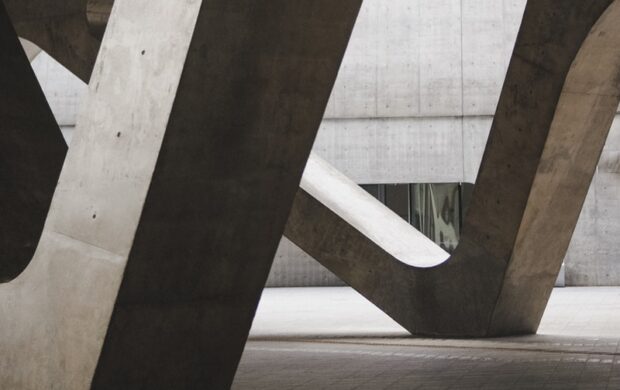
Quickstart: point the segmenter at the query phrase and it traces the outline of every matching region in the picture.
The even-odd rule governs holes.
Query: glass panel
[[[409,184],[390,184],[385,186],[385,202],[386,206],[396,213],[402,218],[409,222]]]
[[[365,190],[444,249],[451,253],[457,247],[465,211],[473,191],[473,184],[467,183],[441,183],[437,184],[369,184],[360,186]]]
[[[412,225],[447,251],[452,252],[457,247],[460,231],[460,188],[459,184],[412,184],[411,189],[412,219]]]
[[[379,185],[377,184],[365,184],[359,186],[361,187],[370,194],[377,199],[379,199]]]
[[[435,242],[447,251],[452,252],[458,244],[460,233],[460,186],[457,184],[431,184],[432,191],[437,207],[435,215]]]

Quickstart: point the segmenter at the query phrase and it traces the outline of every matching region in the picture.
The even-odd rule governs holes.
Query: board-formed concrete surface
[[[620,1],[579,2],[549,0],[528,3],[515,47],[458,247],[450,259],[442,263],[439,255],[433,255],[431,261],[420,255],[409,261],[390,241],[404,237],[406,232],[392,232],[379,236],[369,231],[369,226],[381,222],[357,217],[365,212],[363,205],[374,201],[364,191],[323,163],[316,165],[322,174],[305,175],[284,235],[378,306],[413,334],[441,336],[475,337],[535,333],[563,260],[619,102],[620,54],[616,44],[620,37]],[[349,188],[346,197],[341,198],[337,186]],[[398,218],[385,208],[383,218]],[[338,186],[323,184],[337,181]],[[413,229],[402,223],[401,229]]]
[[[263,287],[360,5],[360,0],[332,1],[186,1],[182,2],[119,0],[115,5],[91,79],[89,94],[69,150],[34,257],[23,273],[0,288],[0,387],[13,389],[226,388],[230,386]],[[30,72],[32,86],[37,86],[16,34],[5,30],[6,58]],[[57,126],[49,136],[59,137]],[[30,110],[28,100],[22,110]]]

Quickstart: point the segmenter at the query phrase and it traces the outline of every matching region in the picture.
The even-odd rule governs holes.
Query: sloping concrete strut
[[[353,183],[319,160],[309,165],[284,232],[287,237],[379,307],[413,334],[457,337],[506,335],[536,332],[569,243],[619,102],[620,90],[620,2],[608,0],[590,1],[545,0],[528,2],[492,127],[459,245],[451,257],[431,249],[428,242],[412,235],[411,228],[388,220],[396,217]],[[363,215],[370,208],[373,215],[385,214],[384,222]],[[413,256],[406,256],[417,245],[426,248]],[[396,245],[394,240],[410,240]],[[377,234],[384,227],[388,233]]]
[[[0,286],[0,387],[10,389],[229,388],[263,287],[361,2],[357,0],[251,1],[218,1],[119,0],[115,5],[92,76],[88,97],[63,167],[34,256],[23,272],[13,279],[15,272],[4,276],[11,281]],[[49,114],[33,125],[51,133],[42,137],[16,134],[14,142],[31,142],[42,148],[44,138],[58,135],[15,33],[5,28],[9,25],[3,10],[2,60],[17,68],[33,93],[23,109]],[[65,149],[50,151],[61,164]],[[40,204],[45,208],[45,186]]]
[[[100,42],[98,34],[97,17],[100,6],[100,0],[25,1],[21,0],[3,0],[19,36],[33,42],[82,79],[88,81],[99,49]]]
[[[537,328],[569,242],[616,107],[616,32],[612,22],[617,4],[610,0],[589,2],[549,0],[528,3],[478,179],[473,202],[466,220],[461,245],[448,261],[445,253],[401,221],[318,158],[311,157],[286,230],[286,236],[382,309],[414,334],[450,336],[486,336],[536,332]],[[608,99],[593,99],[589,90],[610,90]],[[111,7],[111,0],[99,0],[99,11]]]
[[[587,2],[549,0],[529,3],[508,74],[468,215],[461,244],[451,259],[444,262],[445,254],[391,216],[358,188],[323,163],[312,160],[297,197],[286,230],[287,236],[362,293],[413,333],[437,335],[484,336],[535,331],[567,246],[618,101],[618,31],[614,25],[618,11],[617,0]],[[356,216],[361,210],[350,206],[362,204],[374,209],[375,215],[387,214],[388,234],[376,233],[378,221]],[[324,184],[328,177],[347,192],[349,198],[342,199]],[[398,242],[401,237],[411,241]]]
[[[67,149],[61,133],[42,91],[20,45],[15,45],[15,33],[1,2],[0,5],[0,49],[2,53],[0,60],[0,116],[1,120],[0,155],[0,182],[2,186],[0,193],[0,214],[2,222],[0,226],[0,283],[8,281],[20,274],[31,260],[37,245]]]
[[[488,152],[481,169],[480,181],[487,180],[476,192],[477,211],[473,210],[466,222],[463,244],[448,263],[438,265],[447,256],[418,235],[412,238],[411,230],[399,235],[398,230],[384,228],[400,224],[402,229],[411,229],[388,218],[378,228],[392,233],[391,243],[404,236],[401,251],[396,253],[383,241],[376,243],[364,235],[378,220],[358,222],[352,226],[364,236],[353,243],[354,249],[346,251],[347,240],[333,241],[327,246],[322,238],[322,232],[332,229],[328,216],[323,221],[312,217],[304,203],[309,192],[303,184],[293,209],[293,215],[301,215],[306,219],[297,221],[291,216],[287,236],[378,305],[413,333],[449,335],[485,335],[535,331],[550,289],[549,281],[555,273],[574,225],[571,221],[579,207],[579,191],[572,193],[571,213],[561,213],[568,218],[558,232],[546,232],[554,252],[546,257],[545,265],[531,266],[520,270],[537,283],[524,283],[522,287],[500,286],[505,279],[502,272],[510,262],[514,268],[523,257],[511,257],[516,251],[517,233],[525,220],[526,198],[533,184],[533,177],[543,178],[534,169],[540,163],[545,141],[541,138],[550,127],[551,117],[570,64],[594,23],[612,1],[597,2],[586,6],[570,2],[547,2],[529,5],[502,98],[494,126],[493,134],[507,134],[519,142],[494,152]],[[501,288],[503,298],[518,291],[528,291],[537,298],[527,300],[532,307],[521,307],[519,298],[503,312],[511,312],[518,325],[505,325],[491,332],[490,313]],[[385,247],[381,252],[390,266],[380,265],[355,248],[361,241]],[[100,14],[99,25],[105,24],[105,14],[113,2],[106,0],[96,2]],[[457,273],[464,288],[459,288],[460,293],[440,291],[451,288],[452,272]],[[336,214],[351,215],[362,211],[349,209],[350,203],[332,207]],[[421,278],[438,282],[411,281],[400,273],[416,273],[427,275]],[[518,159],[521,145],[532,141],[530,156]],[[330,188],[322,188],[325,193],[320,197],[316,191],[311,195],[321,200],[317,208],[330,203],[326,198]],[[425,259],[417,256],[417,248],[423,247],[435,253]],[[576,181],[576,189],[583,190],[589,179]],[[466,243],[480,237],[482,249]],[[546,84],[539,83],[548,73],[556,76]],[[522,86],[537,83],[540,91],[528,90]],[[334,262],[335,252],[340,259],[345,253],[350,260]],[[391,281],[383,288],[374,278]],[[523,133],[520,138],[513,135],[515,127]],[[452,305],[451,293],[461,296]],[[421,264],[428,269],[417,270],[410,267]],[[535,261],[540,257],[532,254],[527,262]],[[552,218],[547,220],[547,227],[557,222]],[[317,179],[316,188],[321,188],[323,179]],[[496,213],[484,211],[485,204]],[[531,246],[537,254],[540,244]],[[366,268],[369,276],[359,277]],[[552,20],[555,26],[553,30],[547,27]],[[462,313],[454,317],[454,307]],[[614,72],[614,64],[609,64],[608,70]],[[526,130],[539,136],[531,138]],[[434,276],[445,271],[446,277]],[[585,81],[592,75],[581,75]],[[548,97],[546,106],[539,105]],[[555,241],[555,233],[563,239]],[[443,317],[433,312],[447,313]],[[326,167],[323,162],[314,165]],[[596,149],[600,145],[589,143]],[[408,253],[405,260],[401,253]],[[616,53],[611,47],[608,53]],[[475,247],[467,250],[467,244]],[[598,155],[595,149],[591,156]]]

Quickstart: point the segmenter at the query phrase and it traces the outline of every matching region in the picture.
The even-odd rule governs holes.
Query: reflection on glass
[[[365,185],[361,185],[362,188],[374,197],[379,200],[380,200],[379,193],[379,189],[380,185],[376,184],[369,184]]]
[[[460,193],[458,184],[412,184],[412,225],[448,252],[452,252],[458,243],[460,231]]]
[[[465,183],[442,183],[440,184],[379,184],[361,185],[364,189],[448,252],[452,253],[458,244],[463,218],[473,190],[473,184]]]

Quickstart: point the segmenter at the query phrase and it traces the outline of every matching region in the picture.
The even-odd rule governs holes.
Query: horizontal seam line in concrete
[[[332,121],[363,120],[393,120],[416,119],[450,119],[459,120],[464,117],[469,118],[486,118],[490,119],[494,117],[494,114],[459,115],[457,114],[455,115],[413,115],[391,116],[373,116],[331,117],[326,116],[322,119],[325,121]]]

